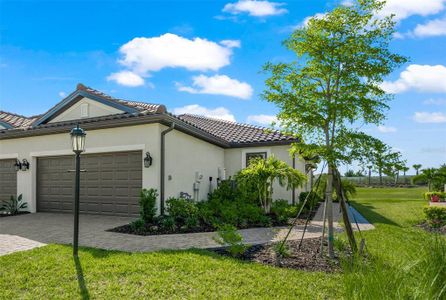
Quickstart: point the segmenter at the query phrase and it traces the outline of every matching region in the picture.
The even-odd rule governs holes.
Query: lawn
[[[361,285],[344,283],[349,280],[363,280],[370,289],[372,284],[367,282],[371,275],[362,270],[345,275],[298,271],[269,267],[253,263],[244,263],[233,259],[221,257],[206,251],[175,251],[133,254],[84,248],[79,251],[80,262],[73,261],[70,246],[50,245],[42,248],[0,257],[0,298],[10,299],[61,298],[70,299],[83,297],[115,299],[123,298],[224,298],[337,299],[357,294],[361,299]],[[414,260],[424,248],[426,240],[430,240],[433,235],[412,227],[422,218],[422,208],[425,204],[421,197],[422,189],[359,189],[354,205],[367,218],[374,223],[377,229],[363,233],[371,256],[384,264],[383,274],[390,276],[389,270],[393,270]],[[418,277],[410,270],[406,279],[407,283],[401,291],[405,296],[412,287],[416,291]],[[390,279],[377,288],[390,289],[397,287],[388,286],[396,282]],[[391,296],[396,294],[386,293]]]

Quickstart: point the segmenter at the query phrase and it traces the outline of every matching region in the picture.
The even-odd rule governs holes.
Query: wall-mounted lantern
[[[146,152],[146,155],[144,159],[144,166],[145,168],[149,168],[152,164],[153,159],[152,158],[149,152]]]
[[[20,161],[21,160],[16,159],[16,161],[14,165],[16,171],[20,171],[22,166],[22,165]]]
[[[30,167],[30,163],[26,160],[28,159],[23,159],[21,165],[21,170],[24,171],[28,170]]]

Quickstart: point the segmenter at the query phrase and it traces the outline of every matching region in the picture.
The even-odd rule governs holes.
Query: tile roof
[[[40,117],[40,115],[29,117],[27,117],[20,115],[4,111],[0,111],[0,121],[4,122],[10,125],[14,128],[24,129],[29,127],[32,123]]]
[[[86,92],[102,98],[116,103],[124,105],[130,108],[134,108],[143,113],[162,113],[166,112],[166,107],[161,104],[154,104],[138,101],[131,101],[113,97],[95,89],[91,88],[79,83],[77,87],[76,91],[82,90]]]
[[[66,126],[75,122],[88,123],[107,122],[111,124],[114,122],[120,122],[125,119],[135,119],[148,117],[152,119],[158,116],[162,117],[171,118],[169,122],[178,120],[190,126],[188,130],[204,133],[223,143],[234,146],[251,145],[259,143],[288,144],[297,140],[295,137],[283,134],[278,131],[262,127],[216,119],[203,116],[189,114],[175,115],[167,113],[165,105],[147,103],[136,101],[130,101],[112,97],[99,91],[86,86],[82,84],[78,84],[76,90],[67,97],[76,96],[76,92],[83,91],[85,97],[85,93],[132,108],[131,112],[124,112],[119,114],[76,120],[48,123],[41,121],[50,111],[59,109],[57,105],[44,114],[31,117],[27,117],[11,113],[0,111],[0,121],[12,125],[12,129],[1,129],[0,132],[5,132],[14,129],[21,130],[29,130],[43,128],[56,128]]]
[[[266,142],[292,142],[298,140],[294,137],[289,135],[285,135],[276,130],[274,130],[262,127],[228,121],[190,114],[178,115],[178,118],[190,124],[215,136],[219,137],[232,144],[244,144]]]

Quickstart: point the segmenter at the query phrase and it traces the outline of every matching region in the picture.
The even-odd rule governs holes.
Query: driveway
[[[129,223],[133,219],[125,217],[90,215],[80,215],[79,244],[84,246],[112,250],[116,250],[132,252],[142,252],[166,249],[211,248],[221,246],[212,239],[216,234],[211,232],[201,233],[177,234],[146,236],[141,236],[105,231],[108,229]],[[73,231],[73,216],[69,214],[43,213],[30,214],[0,218],[0,243],[10,249],[4,254],[16,251],[24,250],[20,245],[16,247],[13,242],[11,236],[17,239],[27,239],[29,243],[35,242],[37,246],[50,243],[71,244]],[[288,228],[282,227],[274,228],[257,228],[240,230],[247,244],[258,244],[277,240],[283,236]],[[305,238],[320,236],[320,226],[308,226]],[[297,239],[301,237],[302,231],[302,226],[298,226],[292,232],[291,239]]]
[[[163,235],[143,236],[111,232],[105,230],[129,223],[133,219],[126,217],[91,215],[80,215],[79,244],[84,246],[112,250],[117,250],[131,252],[143,252],[170,249],[211,248],[221,246],[214,241],[215,233],[210,232],[202,233],[176,234]],[[72,214],[48,213],[35,213],[9,217],[0,218],[0,255],[29,249],[51,243],[66,244],[72,244],[73,224],[73,218]],[[246,244],[259,244],[281,240],[288,231],[288,227],[276,227],[272,228],[256,228],[240,230]],[[322,222],[318,218],[322,215],[323,206],[321,205],[314,219],[306,229],[305,238],[321,237]],[[303,230],[303,224],[294,227],[290,235],[289,240],[301,239]],[[360,219],[366,223],[358,225],[363,230],[373,229],[373,225],[369,224],[365,219]],[[335,218],[339,218],[339,214],[335,214]],[[341,226],[336,226],[339,231]]]

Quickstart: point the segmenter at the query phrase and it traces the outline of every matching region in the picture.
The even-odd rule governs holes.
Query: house
[[[187,193],[198,200],[206,199],[208,192],[216,186],[218,180],[226,179],[245,167],[251,157],[273,155],[304,172],[304,162],[296,158],[291,158],[288,151],[291,143],[296,142],[296,138],[260,127],[187,114],[177,116],[169,113],[164,105],[118,99],[78,83],[76,90],[42,115],[27,117],[0,111],[0,199],[9,199],[10,195],[22,194],[31,212],[71,212],[73,203],[74,174],[70,171],[75,167],[69,132],[77,123],[87,132],[86,151],[82,154],[81,168],[85,170],[81,175],[81,212],[112,215],[136,215],[139,211],[138,199],[141,188],[156,188],[160,194],[158,203],[159,211],[163,209],[165,200],[170,196],[178,197],[181,192]],[[274,198],[294,201],[300,190],[290,191],[277,186],[274,191]],[[145,157],[152,160],[151,166],[143,164]]]

